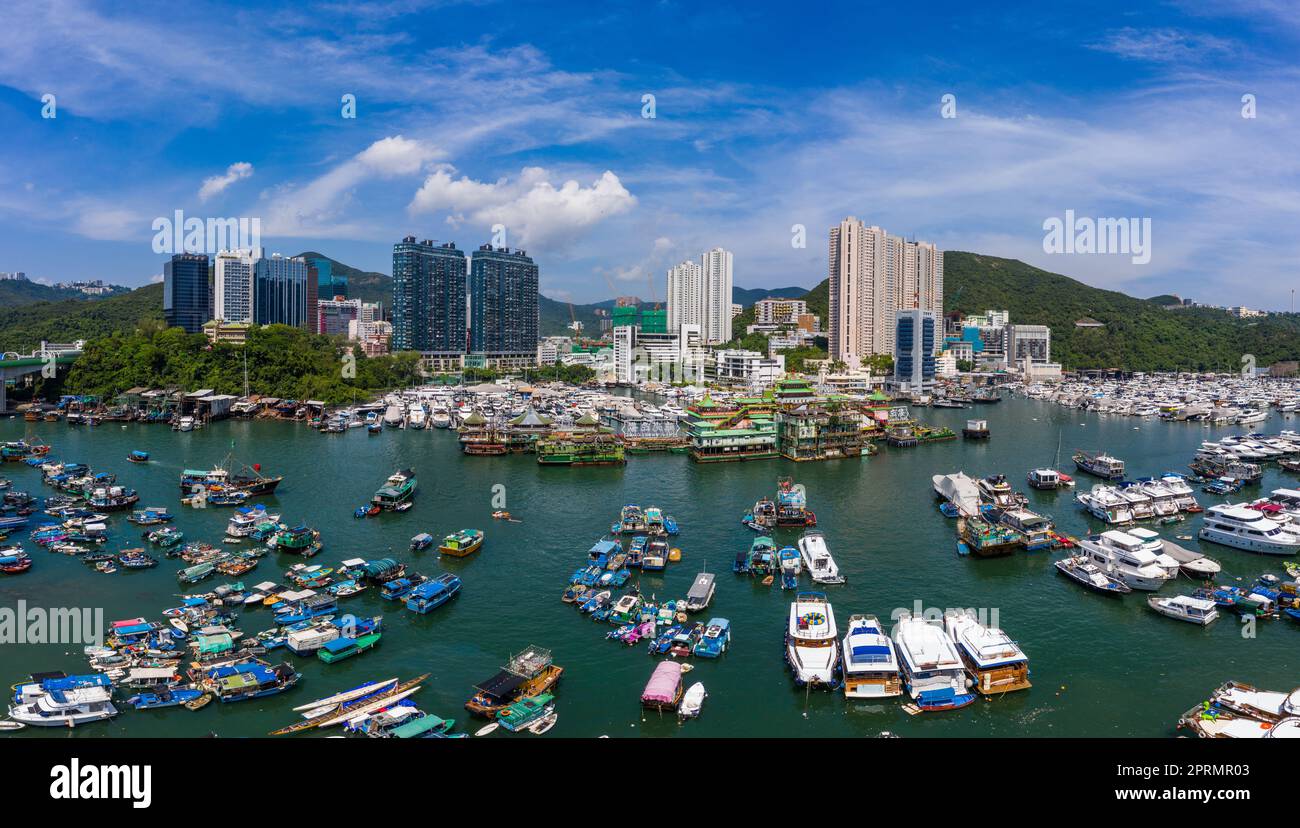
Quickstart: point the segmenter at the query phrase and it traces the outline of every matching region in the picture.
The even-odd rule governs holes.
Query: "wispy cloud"
[[[198,192],[198,196],[201,201],[206,201],[223,192],[235,182],[253,176],[253,164],[246,162],[237,162],[231,164],[223,174],[209,177],[204,180]]]

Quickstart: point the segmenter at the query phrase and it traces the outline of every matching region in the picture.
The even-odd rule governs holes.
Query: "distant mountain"
[[[1161,302],[1166,296],[1145,300],[1090,286],[1072,278],[1033,267],[1021,261],[959,251],[944,252],[945,312],[978,313],[988,309],[1009,310],[1012,324],[1045,324],[1052,330],[1052,358],[1067,368],[1120,368],[1143,371],[1193,370],[1239,371],[1243,354],[1252,354],[1260,367],[1276,361],[1300,358],[1300,317],[1283,313],[1241,321],[1213,308],[1166,309]],[[823,326],[829,325],[827,279],[805,295],[811,312],[822,314]],[[1104,327],[1076,327],[1075,322],[1087,316],[1104,323]]]
[[[323,258],[329,260],[333,271],[347,277],[349,298],[360,299],[368,303],[379,303],[383,305],[386,314],[392,307],[392,280],[389,275],[372,271],[364,271],[333,259],[320,253],[309,251],[297,255],[304,258]]]
[[[48,302],[69,299],[79,299],[86,300],[94,298],[75,289],[59,288],[23,280],[2,280],[0,284],[0,308],[8,308],[35,302]]]
[[[762,299],[771,297],[778,298],[800,298],[808,292],[807,288],[796,286],[772,289],[747,289],[733,286],[732,293],[732,302],[740,305],[744,308],[749,308]]]
[[[28,353],[40,346],[40,341],[63,342],[101,337],[116,332],[131,332],[142,324],[161,324],[163,320],[162,306],[163,284],[151,284],[134,290],[94,301],[84,299],[64,299],[55,302],[37,301],[14,307],[0,305],[0,352],[9,351]]]

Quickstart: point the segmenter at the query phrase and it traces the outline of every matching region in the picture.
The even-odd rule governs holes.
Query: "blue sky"
[[[503,223],[507,241],[537,258],[546,295],[586,302],[620,294],[663,297],[665,267],[718,244],[734,250],[737,286],[812,285],[826,276],[827,228],[847,215],[950,248],[1012,257],[1141,297],[1169,291],[1215,303],[1287,309],[1300,271],[1300,142],[1296,131],[1300,88],[1300,5],[1282,0],[1063,4],[678,3],[527,3],[386,1],[364,4],[93,3],[20,1],[7,6],[0,41],[0,267],[49,281],[96,277],[134,286],[158,278],[163,258],[151,249],[155,216],[259,217],[266,249],[289,254],[312,248],[359,267],[389,272],[392,243],[407,233],[476,247]],[[1043,222],[1068,210],[1089,217],[1151,218],[1151,262],[1138,266],[1125,255],[1045,254]],[[341,95],[357,96],[357,118],[340,117]],[[40,117],[45,93],[57,96],[57,118]],[[943,95],[955,95],[957,118],[939,114]],[[807,227],[807,247],[790,245],[795,223]],[[656,118],[641,118],[644,94],[655,95]],[[1241,117],[1245,94],[1256,96],[1256,118]]]

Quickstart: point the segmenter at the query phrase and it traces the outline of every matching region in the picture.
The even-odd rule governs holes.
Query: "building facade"
[[[253,323],[260,325],[279,324],[306,328],[308,323],[308,305],[307,262],[301,258],[287,258],[274,253],[271,257],[260,257],[255,260],[253,268],[254,283],[253,294],[254,314]]]
[[[719,246],[702,254],[698,263],[686,260],[667,271],[667,295],[668,299],[667,330],[676,330],[682,325],[699,325],[708,345],[721,344],[731,339],[733,276],[733,254]]]
[[[470,352],[488,355],[490,359],[509,359],[513,356],[526,356],[535,362],[539,327],[538,266],[524,251],[483,245],[472,253],[470,268]]]
[[[807,304],[805,300],[774,297],[769,297],[760,300],[754,304],[755,322],[761,324],[770,324],[791,325],[798,324],[800,316],[807,314]]]
[[[393,247],[393,350],[445,355],[458,355],[466,352],[466,279],[468,274],[466,256],[453,243],[438,244],[430,240],[417,242],[414,236],[408,236]]]
[[[938,316],[933,310],[910,309],[896,311],[896,323],[894,365],[894,381],[902,389],[914,392],[928,392],[933,390],[936,373],[936,353],[940,332]]]
[[[174,255],[164,265],[164,288],[163,309],[167,325],[182,328],[189,333],[199,333],[208,319],[211,305],[208,258],[206,254],[183,253]]]
[[[249,324],[254,320],[254,262],[260,255],[260,251],[244,250],[226,250],[216,254],[214,261],[214,284],[213,319],[223,322]]]

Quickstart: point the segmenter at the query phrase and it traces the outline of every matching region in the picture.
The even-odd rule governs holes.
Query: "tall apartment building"
[[[471,253],[470,276],[470,352],[487,355],[489,360],[500,358],[526,358],[535,361],[539,332],[538,266],[524,251],[499,248],[486,244]]]
[[[307,261],[301,258],[286,258],[277,253],[269,257],[262,256],[253,261],[253,323],[260,325],[279,324],[306,328],[308,324],[308,278]]]
[[[163,309],[167,325],[182,328],[190,333],[199,333],[208,318],[210,305],[209,268],[207,254],[182,253],[174,255],[164,265],[164,286]]]
[[[393,247],[393,350],[419,351],[428,354],[451,355],[465,353],[467,332],[466,311],[466,281],[468,270],[466,256],[453,242],[438,244],[430,240],[417,242],[415,236],[408,236]]]
[[[214,279],[213,318],[220,322],[235,323],[252,323],[254,316],[254,263],[261,254],[261,250],[225,250],[216,254],[214,261]]]
[[[769,297],[757,301],[754,306],[756,324],[798,324],[800,316],[807,314],[807,304],[805,300],[776,297]]]
[[[942,253],[933,244],[891,236],[883,228],[867,225],[852,216],[830,229],[828,262],[829,288],[829,341],[831,358],[858,368],[864,358],[872,355],[893,353],[896,333],[896,311],[916,309],[942,313],[943,292]]]
[[[719,246],[702,254],[698,263],[686,261],[668,270],[668,328],[674,331],[682,325],[699,325],[707,344],[720,344],[731,339],[733,276],[733,254]]]

